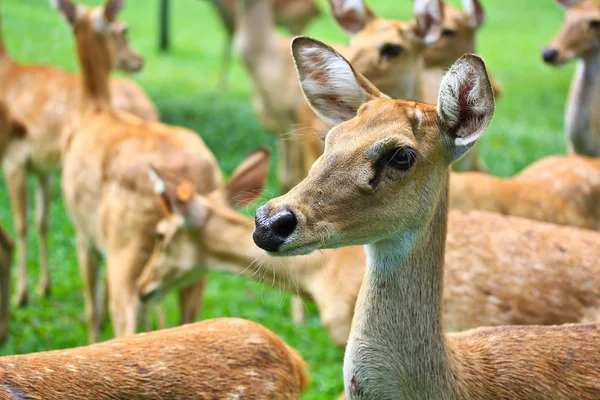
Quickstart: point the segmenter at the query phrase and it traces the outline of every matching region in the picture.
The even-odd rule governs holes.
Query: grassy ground
[[[129,0],[122,18],[130,22],[130,36],[134,45],[144,53],[147,62],[145,70],[134,78],[146,89],[157,104],[166,122],[188,126],[199,132],[216,155],[223,170],[228,174],[244,156],[260,144],[273,145],[273,140],[261,127],[252,111],[248,78],[237,59],[232,71],[230,91],[224,94],[216,90],[221,45],[224,38],[214,11],[202,0],[173,0],[173,51],[166,55],[156,52],[158,0]],[[506,94],[498,103],[496,116],[482,142],[482,153],[492,171],[501,176],[511,175],[535,160],[549,154],[565,152],[562,117],[572,66],[557,70],[543,65],[538,52],[559,27],[563,13],[553,0],[484,0],[489,20],[481,34],[480,49],[495,76],[503,84]],[[310,317],[306,326],[294,327],[289,316],[288,294],[271,288],[268,283],[256,283],[237,276],[212,274],[201,318],[237,316],[257,321],[272,329],[300,352],[311,365],[313,382],[305,399],[333,398],[342,390],[341,373],[342,353],[336,350],[320,323],[314,307],[309,305]],[[86,337],[83,321],[82,284],[76,264],[72,227],[58,198],[52,205],[50,245],[53,293],[49,300],[33,294],[28,308],[14,309],[10,340],[0,350],[0,354],[15,354],[85,345]],[[76,65],[69,30],[57,13],[48,7],[47,0],[4,0],[2,6],[7,46],[17,61],[56,64],[75,71]],[[410,17],[410,0],[399,2],[372,0],[368,3],[381,15],[391,18],[405,19]],[[338,42],[347,40],[328,15],[323,15],[307,33],[323,40]],[[6,192],[4,188],[0,192],[0,222],[14,233]],[[34,287],[38,274],[36,259],[36,243],[33,237],[29,248],[30,287]],[[167,300],[169,324],[174,325],[178,317],[174,299]],[[271,193],[277,189],[272,173],[269,188]],[[108,327],[103,338],[111,338],[111,331]],[[60,197],[60,189],[55,184],[56,197]],[[102,2],[88,0],[92,5]]]

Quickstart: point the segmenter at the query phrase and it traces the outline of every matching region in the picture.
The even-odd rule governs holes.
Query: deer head
[[[441,0],[416,0],[413,9],[415,20],[406,22],[393,21],[380,18],[371,10],[367,7],[363,0],[330,0],[332,11],[339,25],[345,30],[353,35],[347,54],[349,59],[357,70],[361,71],[375,86],[394,97],[413,92],[418,84],[417,80],[418,72],[422,68],[423,54],[426,47],[433,44],[440,38],[444,16],[443,7]]]
[[[158,222],[155,233],[156,241],[152,255],[137,282],[138,291],[145,301],[157,298],[166,293],[194,281],[206,271],[202,268],[205,258],[203,242],[203,228],[213,212],[213,204],[240,207],[247,205],[256,199],[261,193],[265,185],[269,167],[269,152],[265,149],[260,149],[251,154],[236,168],[227,185],[224,192],[218,191],[205,196],[196,193],[194,186],[188,182],[178,181],[161,176],[155,169],[149,174],[154,183],[156,193],[165,211],[165,217]]]
[[[102,60],[106,63],[105,67],[109,70],[117,68],[127,72],[139,72],[143,66],[143,57],[130,47],[127,35],[128,31],[128,25],[116,18],[124,5],[124,0],[108,0],[104,6],[94,7],[88,7],[83,5],[75,4],[70,0],[50,0],[54,5],[58,7],[65,18],[74,31],[76,39],[82,35],[94,35],[96,39],[103,42],[106,54],[97,54],[90,57],[96,61]]]
[[[392,100],[381,93],[336,51],[324,44],[308,38],[295,38],[292,49],[305,97],[316,113],[333,127],[326,136],[324,154],[315,162],[306,179],[285,195],[270,201],[258,209],[255,216],[256,226],[253,237],[258,246],[277,255],[292,255],[307,254],[317,249],[365,244],[393,237],[401,231],[410,242],[410,232],[416,233],[431,217],[432,209],[447,201],[448,166],[471,148],[490,123],[494,110],[494,98],[484,62],[476,55],[466,55],[455,63],[443,79],[437,106],[402,100]]]
[[[542,51],[542,58],[546,63],[554,65],[559,65],[578,58],[587,58],[597,56],[600,50],[600,3],[590,0],[557,0],[559,4],[567,9],[566,16],[563,25],[558,33],[555,37]]]

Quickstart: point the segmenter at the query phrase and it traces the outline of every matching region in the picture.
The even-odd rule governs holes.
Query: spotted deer
[[[311,170],[307,178],[285,195],[270,201],[256,211],[254,239],[257,245],[275,256],[294,256],[312,253],[316,250],[364,244],[367,257],[365,276],[359,293],[344,362],[344,387],[348,399],[509,399],[514,397],[532,399],[594,399],[600,397],[600,334],[598,325],[524,326],[486,327],[459,333],[444,333],[443,316],[444,265],[448,216],[449,165],[471,148],[488,126],[494,113],[494,98],[484,62],[476,55],[467,55],[456,62],[443,79],[437,106],[411,101],[393,100],[383,94],[332,48],[308,38],[298,38],[293,43],[293,51],[305,95],[316,112],[333,126],[327,135],[325,152]],[[479,237],[481,231],[475,226],[470,234]],[[463,256],[469,256],[471,249],[462,249]]]
[[[600,94],[600,48],[598,44],[600,40],[600,3],[590,0],[556,0],[559,4],[566,8],[566,16],[562,27],[555,37],[542,51],[542,58],[547,64],[559,66],[576,59],[578,60],[577,68],[572,81],[567,101],[565,115],[565,124],[568,141],[568,152],[595,157],[600,157],[600,117],[598,113]]]
[[[9,310],[10,292],[10,273],[14,244],[7,232],[0,226],[0,345],[4,342],[8,336],[9,330],[9,322],[10,314]],[[1,161],[8,146],[23,141],[27,134],[27,129],[23,123],[13,117],[8,107],[4,102],[0,101],[0,159]]]
[[[460,331],[482,326],[520,324],[541,325],[597,321],[600,317],[600,296],[596,289],[600,283],[600,269],[596,261],[600,254],[600,235],[587,230],[568,228],[485,212],[451,211],[449,215],[448,236],[446,247],[443,321],[446,331]],[[363,248],[359,246],[323,251],[305,256],[277,259],[257,247],[252,240],[253,220],[233,211],[220,191],[204,196],[196,193],[190,183],[175,177],[162,178],[154,175],[158,197],[165,200],[165,216],[156,226],[158,239],[152,255],[136,283],[139,294],[144,301],[157,300],[184,282],[188,283],[207,269],[261,279],[302,298],[316,303],[323,324],[337,346],[343,349],[348,339],[354,308],[365,271],[366,260]],[[228,197],[250,201],[259,195],[267,173],[268,155],[262,151],[254,153],[237,169],[228,184]]]
[[[294,35],[299,35],[313,19],[319,16],[320,10],[313,0],[272,0],[274,19],[277,24],[286,28]],[[225,44],[223,48],[219,86],[222,90],[226,89],[231,60],[232,47],[234,35],[236,30],[236,0],[210,0],[217,12],[225,29],[226,37]]]
[[[120,32],[125,24],[116,18],[125,3],[121,0],[110,0],[102,7],[91,8],[74,4],[69,0],[61,0],[59,4],[61,12],[75,33],[75,43],[84,83],[82,97],[81,122],[71,135],[66,146],[62,179],[62,190],[66,208],[75,227],[78,260],[84,280],[87,323],[90,343],[97,339],[101,313],[96,297],[98,282],[99,255],[105,256],[110,315],[116,336],[135,333],[144,310],[135,293],[134,284],[152,250],[155,226],[161,216],[161,206],[155,197],[147,171],[151,164],[157,170],[185,176],[203,193],[208,193],[222,186],[221,172],[213,155],[196,133],[186,129],[143,120],[133,115],[115,110],[110,101],[109,75],[111,68],[111,38],[114,32]],[[188,305],[189,313],[181,317],[183,323],[194,320],[203,288],[202,282],[180,291],[180,301]],[[129,57],[122,61],[130,67],[140,64],[140,57],[132,50]],[[101,62],[92,62],[99,54]]]
[[[117,399],[236,399],[298,399],[308,384],[307,365],[299,354],[268,329],[254,322],[232,318],[220,318],[155,332],[132,335],[85,347],[13,356],[0,357],[0,399],[34,399],[57,400],[94,399],[102,400]]]
[[[17,237],[16,245],[18,266],[16,304],[25,305],[28,299],[27,279],[28,193],[26,178],[30,174],[36,178],[35,199],[35,221],[37,229],[40,271],[39,288],[42,294],[50,294],[51,286],[48,259],[47,235],[49,226],[48,215],[51,199],[51,181],[62,164],[64,143],[68,134],[79,124],[79,107],[82,96],[82,76],[48,65],[19,63],[13,60],[6,48],[0,31],[0,85],[0,100],[9,103],[13,114],[21,120],[28,122],[29,133],[25,142],[9,146],[2,164],[8,190]],[[130,80],[120,78],[111,80],[110,85],[114,96],[113,103],[116,109],[132,112],[147,120],[157,120],[158,116],[156,109],[143,90]],[[111,69],[125,69],[131,72],[138,72],[142,67],[142,60],[126,69],[123,60],[130,55],[126,37],[127,27],[123,24],[120,30],[112,32],[110,37],[111,47],[110,55]]]

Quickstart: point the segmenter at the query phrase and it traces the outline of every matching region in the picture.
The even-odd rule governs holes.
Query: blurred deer
[[[10,281],[11,277],[10,270],[12,259],[14,245],[8,233],[0,226],[0,345],[6,340],[9,332],[9,322],[10,314],[9,310],[10,294]],[[27,134],[27,129],[24,124],[14,118],[11,113],[8,107],[4,102],[0,101],[0,160],[2,160],[6,150],[11,145],[17,146],[22,145]]]
[[[39,288],[42,294],[48,295],[51,289],[47,243],[49,208],[52,195],[52,178],[61,167],[63,156],[63,145],[68,134],[79,125],[79,111],[82,95],[82,80],[80,75],[47,65],[26,65],[14,62],[5,48],[0,29],[0,82],[0,99],[8,103],[14,115],[22,121],[27,121],[29,132],[25,142],[8,148],[2,165],[9,194],[17,237],[18,280],[16,295],[17,304],[22,305],[27,303],[28,296],[27,279],[28,191],[25,177],[30,174],[36,178],[35,201],[35,220],[37,228],[40,270]],[[111,81],[110,86],[114,95],[113,104],[116,109],[128,111],[148,120],[158,120],[158,114],[154,106],[142,89],[130,80],[119,78]],[[119,55],[126,45],[127,29],[112,33],[110,57],[111,69],[120,68]],[[94,64],[105,61],[93,59]]]
[[[154,193],[147,171],[150,165],[160,171],[182,175],[194,183],[200,192],[208,193],[222,186],[222,177],[214,156],[196,133],[186,129],[143,120],[131,114],[115,110],[111,103],[109,76],[114,62],[127,70],[140,70],[143,59],[124,42],[118,59],[111,58],[112,40],[126,29],[126,24],[116,18],[124,4],[124,0],[110,0],[103,6],[92,8],[74,4],[69,0],[59,0],[60,10],[75,34],[75,43],[84,83],[80,118],[81,122],[69,137],[65,151],[62,186],[65,205],[75,227],[78,260],[84,280],[87,323],[90,343],[97,340],[101,314],[96,297],[98,282],[99,254],[106,256],[109,307],[115,335],[134,334],[144,310],[135,294],[134,285],[153,247],[155,225],[161,217],[161,206]],[[182,323],[194,321],[204,286],[201,282],[182,290],[179,301],[186,304],[189,313],[181,316]]]
[[[565,117],[565,125],[568,138],[568,152],[596,157],[600,157],[600,113],[598,115],[600,94],[600,82],[598,78],[600,70],[600,48],[598,44],[600,39],[600,3],[590,0],[557,0],[559,4],[567,9],[565,20],[562,27],[554,39],[542,51],[543,60],[550,65],[558,66],[578,58],[578,65],[571,86],[567,101]]]
[[[407,100],[393,100],[383,94],[336,51],[322,43],[308,38],[295,38],[292,49],[305,95],[315,112],[333,127],[327,134],[325,151],[305,180],[285,195],[271,200],[256,211],[253,238],[258,246],[276,256],[308,255],[317,250],[364,244],[367,255],[367,265],[357,302],[344,362],[344,387],[348,399],[550,399],[596,399],[600,397],[600,327],[596,324],[582,325],[489,327],[458,333],[445,334],[443,313],[444,265],[448,220],[448,188],[450,164],[467,152],[488,127],[494,113],[494,98],[485,65],[478,56],[465,55],[452,66],[442,82],[437,106]],[[482,238],[481,224],[475,224],[468,233],[475,238]],[[460,249],[462,256],[469,257],[479,246]],[[522,276],[510,274],[511,281],[519,281]],[[554,287],[543,285],[544,291],[554,291]],[[486,274],[485,281],[496,278]]]
[[[287,28],[294,36],[300,34],[313,19],[317,17],[320,13],[319,9],[313,0],[271,0],[276,24]],[[236,29],[236,0],[209,0],[215,7],[223,24],[226,34],[226,39],[223,51],[219,84],[220,90],[226,90],[231,60],[232,46],[234,36]]]
[[[445,259],[444,304],[443,320],[446,331],[458,331],[489,325],[531,324],[539,325],[597,321],[600,317],[600,267],[596,261],[600,254],[600,234],[591,231],[564,227],[490,213],[450,211]],[[136,283],[139,295],[146,301],[157,300],[170,291],[178,289],[183,282],[188,284],[207,269],[247,276],[252,279],[261,279],[302,298],[316,302],[322,323],[338,347],[344,349],[349,334],[356,301],[365,272],[366,258],[362,247],[349,247],[323,251],[304,256],[276,259],[256,246],[252,240],[254,221],[234,211],[219,191],[206,195],[195,194],[191,183],[176,177],[161,178],[155,174],[157,197],[168,200],[164,218],[156,225],[157,241],[152,255]],[[268,159],[265,152],[255,152],[237,169],[228,184],[228,198],[240,197],[247,203],[257,196],[266,176]]]
[[[101,400],[126,399],[298,399],[308,384],[307,365],[297,352],[287,345],[271,331],[256,323],[242,319],[220,318],[150,333],[132,335],[85,347],[13,356],[0,357],[0,399],[29,399],[62,400],[89,399]]]

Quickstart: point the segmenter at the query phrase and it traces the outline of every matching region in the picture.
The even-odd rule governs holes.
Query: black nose
[[[547,63],[552,63],[556,61],[559,55],[559,51],[557,49],[553,48],[547,48],[543,49],[542,54],[543,60]]]
[[[255,217],[255,229],[253,233],[253,239],[257,246],[267,251],[276,252],[279,248],[292,233],[295,229],[297,225],[297,220],[293,212],[287,209],[282,210],[271,216],[268,215],[268,210],[264,205],[257,210]]]

